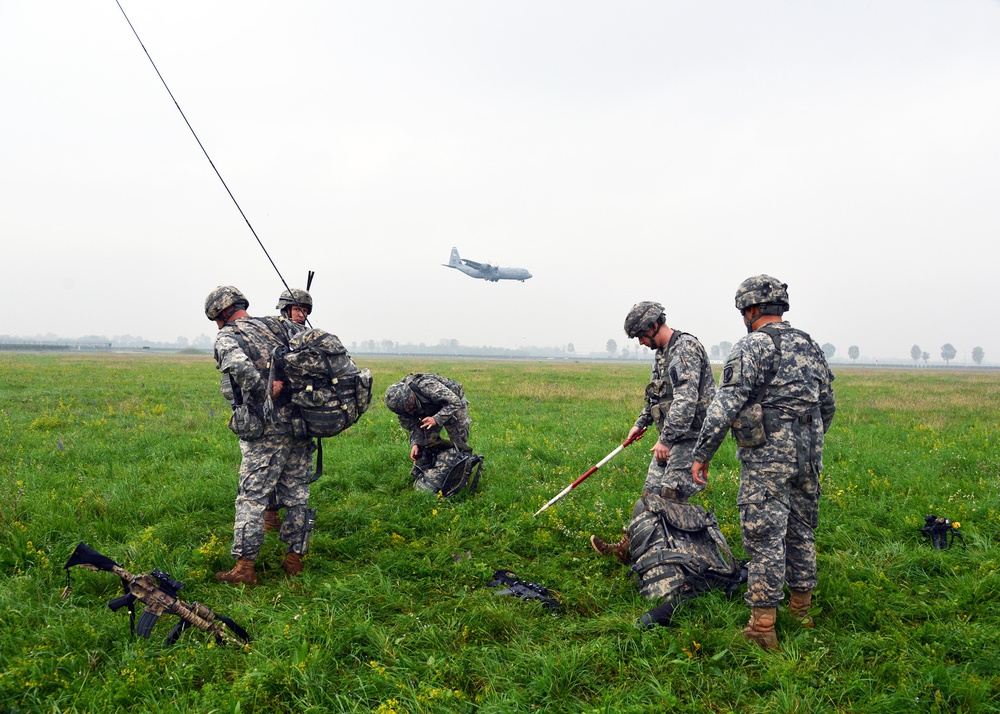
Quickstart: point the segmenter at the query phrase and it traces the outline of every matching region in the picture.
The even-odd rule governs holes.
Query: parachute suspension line
[[[246,223],[261,249],[279,277],[286,290],[291,290],[280,271],[263,244],[249,220],[212,160],[180,106],[131,22],[124,10],[119,0],[115,0],[126,21],[153,67],[158,77],[174,103],[195,140],[242,217]]]

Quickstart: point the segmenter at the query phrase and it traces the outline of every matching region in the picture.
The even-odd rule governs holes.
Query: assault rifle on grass
[[[149,574],[135,575],[127,571],[114,561],[81,542],[76,548],[64,566],[67,573],[67,586],[63,594],[64,599],[69,596],[71,585],[69,568],[77,565],[95,571],[112,572],[122,580],[124,594],[110,601],[108,605],[113,612],[127,606],[130,613],[130,633],[149,639],[153,625],[162,614],[177,615],[180,619],[168,635],[164,645],[173,645],[186,628],[193,626],[212,634],[220,645],[230,643],[242,646],[250,641],[249,634],[232,620],[213,611],[201,603],[187,603],[178,598],[177,593],[185,584],[173,579],[169,574],[154,568]],[[135,622],[135,606],[137,600],[145,605],[137,626]]]

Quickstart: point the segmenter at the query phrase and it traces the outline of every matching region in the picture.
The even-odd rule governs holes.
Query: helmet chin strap
[[[754,331],[753,324],[766,315],[777,315],[780,319],[783,315],[783,310],[778,306],[767,304],[749,306],[742,312],[747,330],[749,335]],[[746,311],[753,307],[758,307],[758,313],[753,319],[748,322],[746,316]]]

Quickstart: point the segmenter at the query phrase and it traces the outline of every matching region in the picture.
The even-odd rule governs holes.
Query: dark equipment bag
[[[956,537],[960,540],[964,550],[966,546],[963,535],[956,530],[958,526],[946,517],[938,517],[934,514],[930,514],[925,517],[925,526],[919,531],[928,538],[935,549],[944,550],[952,546]]]
[[[416,485],[420,488],[440,493],[444,498],[451,498],[467,488],[471,495],[477,490],[484,460],[483,456],[458,449],[450,441],[442,439],[438,444],[422,448],[411,472]]]
[[[353,425],[369,407],[371,401],[372,375],[370,370],[357,367],[336,335],[316,328],[303,331],[290,339],[288,348],[277,347],[274,352],[275,362],[279,362],[291,391],[290,400],[297,408],[305,424],[307,436],[321,438],[335,436]]]

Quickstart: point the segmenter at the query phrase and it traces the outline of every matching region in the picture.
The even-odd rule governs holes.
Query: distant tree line
[[[180,336],[173,342],[147,340],[141,336],[123,335],[116,335],[110,338],[105,335],[86,335],[75,338],[64,338],[52,333],[27,337],[0,335],[0,342],[14,345],[27,343],[43,345],[67,345],[74,347],[94,348],[98,347],[110,349],[130,348],[132,349],[146,347],[158,349],[182,349],[190,347],[203,350],[211,350],[215,339],[204,334],[198,336],[193,341],[189,341],[187,337]]]
[[[946,343],[940,347],[940,357],[950,366],[950,361],[956,357],[957,351],[955,347],[950,343]],[[918,345],[914,344],[911,348],[910,355],[914,362],[916,363],[922,360],[926,366],[930,357],[929,353],[921,349]],[[975,346],[971,352],[971,357],[977,366],[982,364],[985,356],[985,352],[981,346]]]
[[[370,339],[351,343],[348,348],[351,353],[366,354],[414,354],[499,357],[591,358],[600,358],[606,355],[612,358],[633,359],[632,352],[626,347],[619,352],[616,344],[614,350],[609,349],[604,353],[579,354],[571,342],[564,347],[559,346],[551,347],[527,346],[516,348],[509,348],[490,346],[475,346],[463,345],[456,339],[443,338],[435,344],[415,343],[402,343],[387,339],[376,340]]]
[[[710,358],[714,360],[725,360],[728,356],[732,349],[732,343],[724,341],[716,345],[712,345],[709,351]],[[928,364],[931,355],[915,344],[910,351],[910,355],[915,363],[923,360],[924,366]],[[948,365],[957,355],[957,349],[950,343],[945,343],[940,349],[940,356]],[[985,352],[981,346],[975,346],[971,352],[971,358],[976,365],[982,365],[985,357]],[[820,346],[827,359],[832,360],[837,352],[837,348],[831,343],[827,342]],[[860,346],[852,345],[848,348],[847,355],[855,363],[861,355]]]
[[[578,354],[572,342],[565,346],[545,347],[527,346],[514,349],[490,346],[470,346],[460,344],[458,340],[444,338],[435,345],[402,343],[387,339],[351,342],[351,352],[383,354],[449,354],[469,356],[550,357],[556,358],[571,357],[599,358],[605,355],[611,359],[642,360],[649,358],[651,350],[643,346],[627,344],[619,348],[617,341],[612,338],[607,340],[605,353]],[[0,344],[10,345],[10,349],[60,349],[62,345],[83,349],[134,349],[146,347],[157,349],[185,349],[212,350],[214,338],[204,334],[190,340],[181,335],[173,342],[147,340],[141,336],[117,335],[109,338],[105,335],[87,335],[77,338],[63,338],[51,333],[27,337],[0,335]],[[722,341],[709,348],[710,359],[723,362],[732,352],[733,342]],[[927,366],[932,355],[915,343],[910,350],[910,356],[913,361]],[[957,356],[957,349],[949,342],[940,347],[940,355],[947,365]],[[977,346],[971,350],[971,358],[976,365],[982,365],[985,357],[984,348]],[[829,361],[835,357],[838,349],[828,341],[820,347]],[[855,362],[861,357],[860,346],[852,345],[847,350],[848,357]]]

